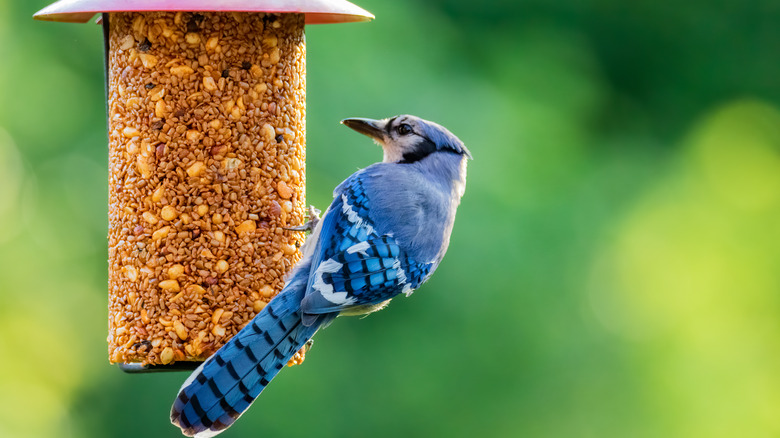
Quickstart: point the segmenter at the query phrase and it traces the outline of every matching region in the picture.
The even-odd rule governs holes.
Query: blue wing
[[[350,307],[377,304],[392,298],[402,292],[409,294],[421,284],[435,270],[435,263],[420,263],[412,259],[393,237],[392,230],[378,230],[370,217],[371,200],[358,173],[341,185],[324,219],[306,297],[302,303],[303,314],[321,314],[341,311]]]

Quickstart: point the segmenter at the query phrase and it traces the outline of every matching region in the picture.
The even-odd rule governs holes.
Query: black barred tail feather
[[[326,317],[311,326],[304,326],[301,321],[300,304],[306,285],[292,282],[259,313],[247,326],[197,369],[193,373],[182,386],[172,408],[171,422],[180,427],[185,435],[199,437],[214,436],[230,426],[248,407],[290,359],[314,334]]]

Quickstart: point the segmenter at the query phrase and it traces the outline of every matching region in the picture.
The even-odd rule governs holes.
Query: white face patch
[[[414,152],[418,145],[423,139],[417,133],[421,132],[416,119],[403,116],[393,119],[383,119],[387,131],[386,123],[392,123],[389,132],[386,131],[382,142],[376,141],[383,147],[383,162],[398,162],[402,161],[405,154]],[[402,123],[411,126],[413,132],[406,135],[399,134],[396,130]]]
[[[423,139],[415,134],[400,136],[394,133],[390,139],[389,139],[382,145],[384,154],[383,159],[384,162],[398,162],[403,160],[403,155],[414,151],[418,143]]]

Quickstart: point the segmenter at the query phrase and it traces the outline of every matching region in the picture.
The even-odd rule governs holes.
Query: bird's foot
[[[295,353],[295,355],[288,361],[287,366],[289,367],[302,364],[305,359],[306,354],[313,344],[313,340],[309,339],[299,351]]]
[[[317,225],[321,219],[320,215],[321,211],[313,206],[311,204],[308,209],[308,221],[301,226],[291,227],[284,227],[285,230],[296,231],[306,231],[313,232]]]
[[[308,209],[307,220],[304,224],[300,226],[288,227],[282,227],[286,230],[295,231],[307,231],[312,232],[316,227],[319,221],[321,220],[320,215],[321,211],[313,206],[310,205]]]

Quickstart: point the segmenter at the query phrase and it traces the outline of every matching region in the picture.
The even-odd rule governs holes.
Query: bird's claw
[[[321,211],[313,206],[311,204],[308,209],[308,220],[304,224],[300,226],[290,227],[282,227],[286,230],[293,231],[306,231],[313,232],[317,225],[321,219],[320,215]]]

